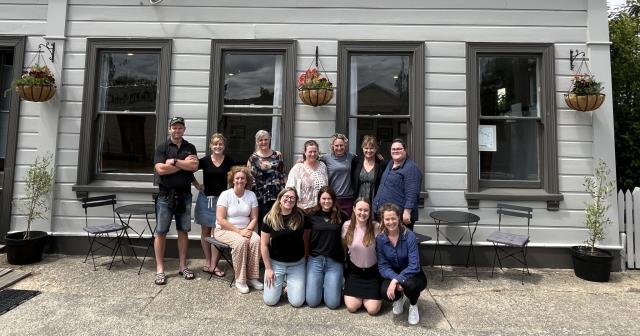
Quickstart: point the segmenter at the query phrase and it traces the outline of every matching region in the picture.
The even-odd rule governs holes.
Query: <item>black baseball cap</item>
[[[184,118],[180,117],[172,117],[169,122],[169,126],[171,126],[177,123],[179,123],[183,125],[183,126],[185,125],[185,121]]]

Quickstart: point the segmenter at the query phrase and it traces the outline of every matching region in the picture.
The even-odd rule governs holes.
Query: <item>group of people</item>
[[[330,144],[331,153],[320,155],[318,143],[312,139],[304,143],[302,160],[285,173],[283,154],[271,148],[271,135],[265,130],[257,131],[255,151],[243,166],[234,166],[225,152],[226,138],[221,134],[212,134],[209,144],[210,154],[198,160],[194,146],[184,139],[185,120],[175,116],[169,123],[169,139],[155,150],[155,170],[158,176],[157,227],[154,243],[156,258],[156,285],[167,284],[163,259],[169,225],[174,216],[178,234],[179,274],[187,280],[194,279],[194,273],[186,266],[187,234],[190,230],[191,184],[199,191],[195,209],[195,222],[201,225],[201,244],[206,258],[202,271],[221,277],[226,274],[218,267],[219,251],[205,240],[211,236],[231,247],[236,289],[241,293],[249,293],[249,287],[263,291],[263,299],[266,305],[277,305],[284,293],[291,305],[298,307],[306,303],[313,308],[323,303],[332,310],[339,307],[343,301],[349,312],[357,312],[362,306],[371,315],[377,314],[382,305],[382,300],[393,301],[393,314],[402,314],[406,298],[410,302],[408,320],[412,325],[419,322],[417,302],[420,293],[426,286],[426,278],[420,267],[418,243],[412,229],[417,217],[417,208],[422,175],[415,162],[408,158],[405,143],[400,139],[393,139],[389,162],[377,153],[378,145],[374,136],[364,136],[362,143],[362,156],[348,153],[348,139],[342,134],[332,135]],[[203,183],[196,180],[193,173],[202,168]],[[264,264],[264,279],[260,280],[259,267],[261,258]]]

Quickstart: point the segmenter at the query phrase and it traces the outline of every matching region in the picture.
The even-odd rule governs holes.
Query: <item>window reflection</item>
[[[538,116],[538,90],[539,84],[538,77],[538,62],[536,56],[519,56],[485,56],[479,57],[480,97],[481,116],[496,116],[533,117]]]
[[[102,128],[100,143],[100,149],[98,161],[98,168],[101,173],[153,173],[153,158],[155,147],[155,135],[156,119],[155,115],[122,115],[104,114],[100,116],[99,124]]]
[[[497,151],[493,152],[489,151],[484,151],[480,152],[480,179],[503,180],[539,181],[540,177],[538,161],[539,159],[538,130],[538,124],[536,120],[524,120],[508,120],[484,121],[483,124],[488,125],[496,125]]]
[[[366,115],[409,115],[409,109],[409,56],[401,55],[353,55],[351,59],[351,97],[352,103],[351,114]],[[358,107],[352,106],[355,101]],[[352,89],[357,87],[357,93]]]
[[[99,133],[98,137],[97,168],[98,173],[153,173],[153,159],[155,143],[157,90],[160,57],[158,53],[146,52],[123,52],[101,52],[99,57],[98,118]]]
[[[278,64],[282,64],[282,55],[248,54],[240,54],[228,52],[224,54],[224,105],[274,105],[274,86],[277,85],[276,80],[276,68]]]
[[[100,56],[100,76],[98,98],[98,111],[155,111],[157,90],[159,55],[155,53],[102,52]]]

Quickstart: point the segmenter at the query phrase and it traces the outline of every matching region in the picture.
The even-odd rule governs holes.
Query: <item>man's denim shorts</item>
[[[191,193],[188,193],[181,197],[180,197],[178,201],[184,202],[184,206],[185,212],[181,214],[175,214],[174,209],[169,208],[168,198],[167,195],[162,195],[158,196],[156,207],[156,222],[157,226],[156,231],[157,234],[165,235],[168,233],[172,219],[175,215],[176,230],[185,232],[189,232],[191,229],[191,213],[192,197]]]

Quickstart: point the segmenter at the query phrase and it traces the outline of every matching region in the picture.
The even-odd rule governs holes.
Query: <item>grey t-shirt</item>
[[[323,155],[320,160],[326,164],[328,172],[329,184],[335,191],[338,198],[342,198],[353,197],[353,191],[351,185],[351,165],[352,161],[355,156],[354,154],[348,152],[341,156],[337,156],[332,153]]]

